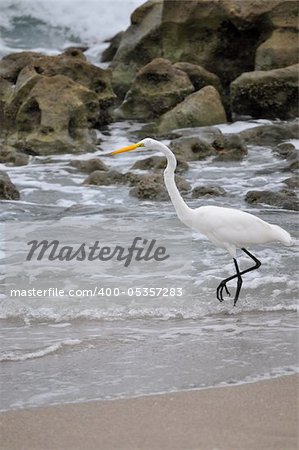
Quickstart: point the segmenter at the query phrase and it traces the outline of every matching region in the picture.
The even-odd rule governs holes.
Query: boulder
[[[186,62],[178,62],[173,65],[173,67],[185,72],[188,76],[193,86],[196,91],[201,89],[206,86],[210,85],[216,88],[220,94],[222,92],[222,88],[220,80],[218,76],[210,72],[203,67],[199,65],[193,64]]]
[[[11,181],[9,177],[5,172],[1,171],[0,172],[0,199],[9,200],[19,200],[20,196],[20,194],[16,187]]]
[[[54,57],[49,57],[45,56],[34,63],[35,69],[38,73],[48,77],[59,75],[63,75],[68,77],[75,82],[79,83],[95,93],[96,93],[99,102],[98,119],[98,124],[101,125],[108,123],[108,113],[107,109],[112,105],[115,99],[115,95],[111,86],[111,72],[100,68],[86,61],[82,52],[80,53],[83,57],[70,57],[68,53],[64,53]]]
[[[285,28],[294,29],[298,28],[298,5],[296,1],[290,0],[269,0],[265,1],[257,0],[222,0],[221,2],[231,18],[232,22],[239,27],[252,24],[260,25],[266,34],[271,30],[275,28]]]
[[[88,129],[97,123],[98,115],[98,99],[96,93],[90,90],[81,84],[75,82],[63,75],[57,75],[50,77],[37,75],[32,88],[28,94],[20,97],[17,88],[6,108],[6,115],[10,118],[11,126],[7,140],[8,144],[18,146],[37,155],[46,155],[51,153],[72,152],[81,152],[85,150],[94,148],[94,138]]]
[[[109,122],[109,109],[115,98],[111,85],[111,74],[109,70],[104,70],[87,62],[83,52],[76,48],[69,48],[63,54],[56,56],[45,56],[39,53],[31,52],[22,52],[4,57],[0,62],[0,118],[6,133],[7,144],[22,147],[35,154],[43,154],[63,152],[77,152],[87,149],[94,149],[94,133],[89,132],[90,128],[100,126]]]
[[[269,21],[270,26],[274,28],[281,28],[298,29],[298,5],[297,1],[289,0],[273,0],[266,2],[260,3],[259,0],[255,0],[259,9],[262,5],[262,11],[260,8],[260,13],[263,13],[263,8],[268,8],[266,11],[266,20]],[[264,5],[268,3],[268,6]]]
[[[283,181],[283,183],[287,185],[289,189],[299,189],[299,179],[298,175],[294,175],[294,176],[288,178]]]
[[[255,48],[260,37],[261,31],[256,19],[250,22],[245,16],[235,17],[235,10],[244,8],[243,2],[230,2],[213,0],[207,1],[198,0],[190,1],[179,0],[175,2],[175,8],[172,1],[164,1],[162,20],[162,43],[163,55],[173,61],[185,61],[202,66],[211,72],[219,76],[224,87],[228,86],[230,81],[245,71],[253,70]],[[233,3],[230,8],[229,3]]]
[[[265,204],[285,209],[294,210],[299,210],[299,202],[296,193],[291,190],[287,189],[283,189],[277,192],[267,191],[269,190],[261,191],[248,191],[245,197],[245,201],[251,204]]]
[[[158,201],[169,200],[169,195],[166,189],[163,176],[160,174],[149,174],[142,177],[130,191],[130,195],[136,197],[141,200],[153,200]],[[175,178],[178,188],[181,193],[185,193],[191,191],[191,185],[185,180],[178,175],[176,175]]]
[[[299,64],[284,68],[265,71],[257,71],[244,73],[231,83],[231,104],[232,110],[235,114],[248,115],[256,118],[281,119],[285,120],[297,117],[298,113],[298,72]]]
[[[272,33],[272,35],[257,48],[255,56],[255,70],[269,70],[293,65],[298,63],[298,32],[292,29],[275,29]]]
[[[203,127],[187,130],[179,130],[183,136],[180,137],[171,141],[170,147],[177,157],[189,161],[196,161],[205,159],[212,156],[214,161],[241,161],[247,154],[247,148],[244,142],[238,134],[228,134],[224,135],[217,127]]]
[[[193,188],[192,193],[192,198],[208,197],[212,197],[225,196],[226,194],[226,190],[219,186],[213,186],[209,185],[207,186],[197,186]]]
[[[101,171],[103,170],[96,170],[89,175],[86,179],[83,184],[86,185],[90,184],[93,185],[106,185],[123,184],[127,184],[131,186],[135,186],[145,175],[140,175],[132,172],[122,173],[115,170]]]
[[[120,98],[124,98],[125,94],[129,89],[131,84],[140,68],[151,61],[155,58],[162,56],[160,44],[160,37],[161,31],[158,29],[161,23],[163,0],[149,0],[136,9],[131,16],[131,26],[127,29],[122,38],[119,46],[111,65],[113,70],[112,85],[115,92]]]
[[[287,172],[297,172],[299,169],[299,163],[298,154],[295,155],[294,154],[292,158],[289,158],[289,163],[287,167],[282,171]]]
[[[115,99],[115,95],[111,87],[111,72],[100,68],[86,61],[86,57],[80,49],[70,48],[60,55],[56,56],[46,56],[39,53],[31,52],[24,52],[8,55],[0,61],[0,76],[16,84],[20,72],[26,67],[33,69],[37,74],[49,77],[59,75],[63,75],[68,77],[72,80],[81,84],[96,93],[99,101],[99,116],[98,120],[99,124],[103,124],[107,122],[107,108],[111,106]]]
[[[247,154],[247,147],[243,141],[238,134],[232,133],[234,134],[225,134],[220,137],[213,142],[213,148],[215,149],[216,153],[214,161],[239,161],[243,159]]]
[[[212,144],[208,141],[198,136],[194,135],[193,136],[183,137],[178,138],[171,141],[170,148],[176,156],[177,158],[181,158],[187,161],[196,161],[203,160],[208,157],[215,156],[216,152]]]
[[[166,167],[166,158],[163,156],[152,156],[136,161],[132,167],[132,170],[150,170],[157,171],[164,170]],[[180,158],[177,158],[177,165],[176,172],[179,173],[185,172],[189,167],[188,163],[184,160]]]
[[[226,122],[226,114],[218,92],[213,86],[207,86],[190,95],[168,112],[162,115],[159,121],[158,128],[159,133],[164,133],[179,128],[202,126],[217,124]]]
[[[280,157],[286,159],[288,159],[294,155],[298,154],[297,153],[297,151],[294,145],[290,143],[280,143],[282,144],[278,144],[274,150],[274,153]]]
[[[21,152],[15,148],[8,145],[1,145],[0,143],[0,163],[17,166],[22,166],[28,164],[29,158],[29,156]]]
[[[229,89],[231,82],[243,73],[252,71],[256,68],[260,69],[281,67],[295,63],[294,37],[298,26],[298,6],[295,0],[269,0],[261,2],[261,0],[175,0],[152,0],[142,5],[132,14],[130,27],[124,32],[118,49],[112,61],[113,77],[113,85],[118,96],[123,99],[140,68],[155,58],[163,57],[174,63],[182,62],[198,66],[219,77],[223,88],[222,97],[227,113],[230,114]],[[215,79],[209,83],[218,89]],[[202,77],[196,77],[198,82]]]
[[[104,42],[109,43],[109,45],[102,53],[101,58],[101,62],[111,62],[114,57],[120,45],[121,40],[125,32],[121,31],[107,41]]]
[[[298,13],[297,2],[292,0],[243,0],[176,0],[174,8],[174,2],[170,0],[148,1],[136,10],[131,16],[131,25],[125,32],[112,63],[113,72],[113,84],[118,95],[123,98],[140,68],[155,58],[160,57],[166,58],[173,62],[178,62],[182,61],[201,66],[220,77],[226,98],[230,83],[244,72],[253,71],[255,67],[256,49],[269,38],[272,31],[276,29],[291,31],[298,27]],[[288,46],[286,53],[291,53],[292,44],[287,41]],[[275,58],[281,68],[278,52]],[[285,55],[281,55],[284,61],[288,60]]]
[[[169,60],[160,58],[156,58],[140,70],[137,75],[121,106],[117,111],[117,117],[129,119],[137,119],[144,120],[156,118],[170,109],[180,102],[188,95],[195,90],[188,76],[185,72],[174,67]]]
[[[13,87],[13,83],[12,83],[5,79],[0,76],[0,135],[4,132],[7,127],[7,119],[6,119],[4,111],[6,103],[12,92],[14,88]]]
[[[95,170],[87,177],[83,183],[85,185],[95,185],[99,186],[104,185],[112,185],[121,183],[122,184],[126,183],[125,175],[115,170],[104,171],[102,170]]]
[[[251,145],[265,146],[266,145],[271,147],[276,146],[286,140],[291,139],[299,139],[299,129],[297,121],[293,121],[286,123],[278,123],[262,125],[242,131],[240,134],[242,140]]]
[[[42,77],[37,73],[33,67],[27,66],[20,71],[14,87],[11,91],[10,95],[6,100],[4,111],[7,127],[7,129],[14,129],[16,120],[16,116],[18,111],[25,99],[29,96],[30,92],[35,85]]]
[[[11,54],[4,56],[0,62],[0,77],[5,79],[14,84],[16,83],[19,74],[24,67],[29,66],[33,67],[35,62],[44,57],[41,53],[26,51],[20,52]]]
[[[165,0],[163,7],[162,22],[161,27],[163,28],[162,41],[163,55],[173,61],[183,60],[201,65],[219,76],[225,85],[244,72],[253,69],[254,65],[255,50],[263,38],[269,34],[269,29],[281,27],[291,29],[298,26],[296,20],[298,13],[296,2],[285,0],[269,0],[261,2],[260,0],[224,0],[220,1],[214,0],[195,0],[187,2],[183,0],[177,0],[174,8],[173,2]]]
[[[74,160],[70,162],[71,166],[75,167],[81,171],[81,172],[90,174],[91,173],[95,171],[103,171],[107,172],[109,170],[105,163],[99,159],[97,158],[91,158],[93,159],[85,160]]]
[[[75,58],[79,58],[85,61],[87,61],[87,59],[84,53],[89,48],[86,46],[72,46],[67,48],[66,48],[63,53],[64,56],[67,56]]]
[[[297,151],[293,153],[287,158],[288,164],[285,168],[281,169],[284,171],[289,171],[294,172],[299,170],[299,164],[298,151],[296,150]]]

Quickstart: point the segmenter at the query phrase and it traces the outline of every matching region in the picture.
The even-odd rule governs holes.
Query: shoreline
[[[297,431],[297,385],[298,375],[289,375],[243,384],[163,394],[156,394],[125,399],[106,400],[67,404],[9,411],[0,413],[2,448],[6,450],[19,450],[23,448],[33,450],[76,450],[145,449],[160,450],[164,449],[241,450],[293,450],[297,449],[298,438]]]

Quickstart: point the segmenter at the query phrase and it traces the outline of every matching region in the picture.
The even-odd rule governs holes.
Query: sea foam
[[[56,52],[72,44],[84,44],[90,47],[97,46],[129,26],[130,15],[136,7],[142,4],[143,0],[88,0],[84,2],[80,0],[56,0],[49,2],[42,0],[2,0],[0,7],[0,56],[9,53],[26,49],[38,49],[48,54],[54,51]]]

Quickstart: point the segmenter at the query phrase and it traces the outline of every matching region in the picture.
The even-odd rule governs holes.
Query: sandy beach
[[[298,445],[297,426],[297,375],[283,377],[244,385],[169,394],[155,395],[131,399],[74,404],[5,412],[1,414],[1,450],[72,450],[149,449],[156,450],[160,449],[241,450],[296,450]]]

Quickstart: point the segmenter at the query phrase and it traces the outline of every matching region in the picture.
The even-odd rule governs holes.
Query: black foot
[[[221,302],[225,301],[224,300],[223,295],[223,290],[225,289],[227,295],[230,296],[230,293],[226,285],[227,280],[223,280],[219,285],[217,289],[217,299]]]

